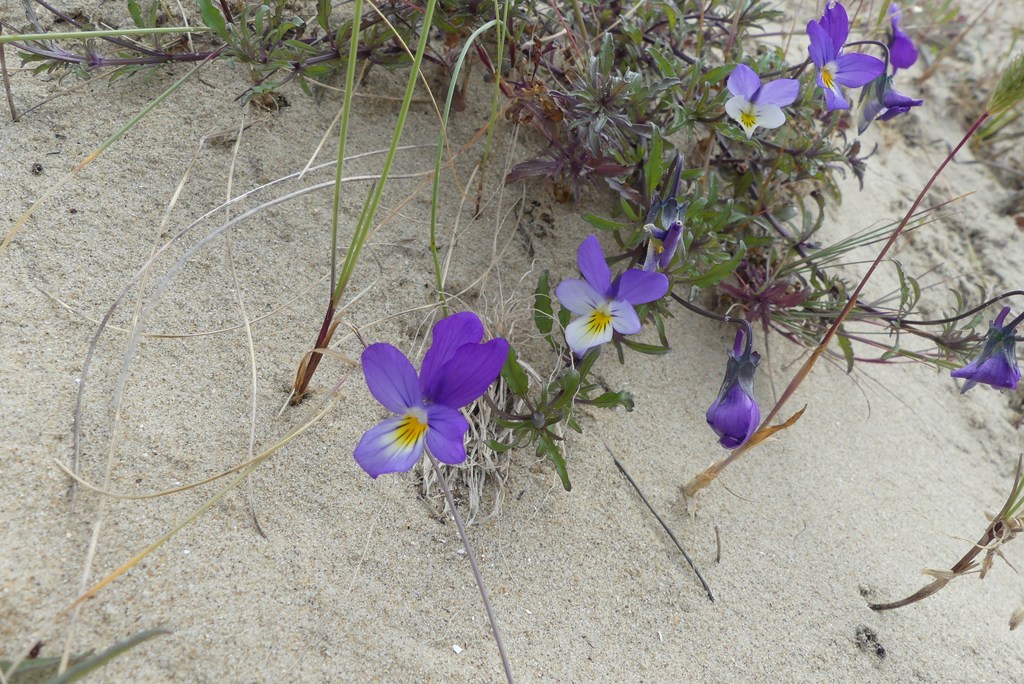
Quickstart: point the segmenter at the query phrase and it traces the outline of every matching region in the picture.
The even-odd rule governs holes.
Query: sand
[[[339,109],[337,92],[312,100],[293,87],[276,113],[243,109],[233,99],[247,84],[242,72],[216,66],[188,84],[39,209],[0,259],[0,657],[18,656],[41,639],[43,657],[99,649],[148,628],[170,629],[94,674],[93,681],[501,681],[501,664],[456,529],[435,495],[426,501],[414,475],[367,478],[350,456],[361,433],[384,416],[355,369],[338,359],[325,360],[303,405],[284,408],[298,362],[313,341],[326,301],[331,191],[320,190],[262,212],[230,232],[209,242],[153,296],[175,261],[226,220],[224,209],[174,241],[156,261],[143,289],[143,305],[153,301],[117,415],[113,401],[139,291],[129,286],[152,252],[225,200],[231,165],[234,196],[303,168]],[[920,569],[952,566],[1004,501],[1020,451],[1020,395],[980,387],[963,396],[949,376],[917,365],[819,365],[789,407],[808,407],[798,424],[749,454],[686,508],[678,488],[723,453],[703,419],[717,391],[731,331],[681,313],[667,327],[674,351],[663,357],[603,355],[598,373],[610,386],[634,392],[635,411],[581,411],[584,433],[567,440],[573,491],[564,493],[552,468],[527,450],[511,453],[500,510],[469,527],[519,681],[1018,681],[1024,668],[1024,635],[1007,630],[1009,615],[1024,602],[1022,578],[999,560],[984,582],[969,576],[912,608],[878,614],[866,603],[901,598],[927,582]],[[495,159],[477,172],[483,147],[469,147],[443,185],[443,243],[457,234],[447,284],[496,331],[510,335],[539,365],[551,362],[530,339],[528,296],[542,268],[556,279],[575,276],[574,248],[589,231],[575,207],[557,204],[539,182],[500,189],[501,168],[539,148],[536,138],[499,126]],[[986,19],[918,90],[928,107],[864,135],[865,150],[878,143],[862,191],[847,177],[821,237],[827,241],[899,216],[980,106],[1022,13]],[[0,127],[6,169],[0,181],[0,225],[5,230],[52,184],[184,71],[178,67],[112,83],[99,79]],[[1017,288],[1024,263],[1017,222],[996,209],[1012,193],[983,164],[955,164],[935,188],[930,204],[974,192],[898,248],[898,256],[912,274],[930,269],[927,311],[949,308],[948,287]],[[388,341],[419,359],[432,316],[433,275],[425,241],[429,194],[420,177],[392,181],[351,293],[367,291],[343,312],[368,341]],[[151,500],[110,499],[79,487],[74,497],[54,459],[70,463],[78,378],[100,319],[126,286],[129,294],[99,340],[83,397],[81,476],[121,494],[148,494],[204,479],[250,456],[267,448],[318,413],[336,383],[344,383],[324,417],[265,462],[251,478],[251,498],[265,538],[253,526],[245,487],[233,492],[69,617],[64,611],[77,595],[172,528],[217,491],[218,484]],[[400,96],[405,76],[375,70],[363,90],[350,149],[365,154],[388,146],[395,104],[375,96]],[[395,173],[416,174],[431,168],[436,114],[417,102],[403,143],[429,145],[400,154]],[[608,455],[618,456],[689,550],[715,592],[713,604]],[[774,336],[756,385],[763,406],[788,383],[801,350]],[[456,116],[451,141],[463,146],[486,121],[489,93],[476,72],[468,109]],[[16,99],[23,109],[78,82],[43,80],[20,71],[13,80]],[[343,204],[349,231],[369,185],[347,184]],[[329,168],[260,195],[261,201],[331,178]],[[380,155],[352,160],[346,174],[378,174]],[[334,346],[353,359],[362,347],[342,330]],[[203,137],[218,134],[197,155],[175,204],[167,209]],[[596,192],[585,198],[586,210],[606,212],[607,198]],[[870,289],[879,297],[896,281],[889,268]],[[252,323],[251,359],[238,294]],[[21,17],[16,3],[2,2],[0,17]],[[1020,568],[1023,550],[1011,543],[1006,558]],[[232,217],[256,205],[251,199],[230,208]],[[246,129],[233,162],[233,142],[244,120]],[[472,217],[482,176],[481,216]],[[503,258],[490,270],[495,243]],[[330,141],[317,161],[333,157]]]

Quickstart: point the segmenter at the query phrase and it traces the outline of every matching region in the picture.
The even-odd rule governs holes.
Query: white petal
[[[565,338],[570,347],[577,356],[581,356],[590,348],[611,341],[613,330],[609,313],[601,309],[597,309],[577,319],[568,325],[565,330]],[[594,321],[595,314],[609,317],[609,322],[602,325],[600,320]]]
[[[641,323],[633,306],[627,302],[615,300],[611,302],[610,309],[612,317],[612,325],[615,331],[625,334],[637,334],[641,329]]]
[[[772,104],[760,104],[756,106],[756,125],[769,129],[777,128],[785,123],[785,116],[782,110],[779,106]]]
[[[725,106],[725,110],[730,117],[737,122],[741,122],[741,113],[749,108],[752,104],[747,99],[740,95],[737,95],[728,100]]]

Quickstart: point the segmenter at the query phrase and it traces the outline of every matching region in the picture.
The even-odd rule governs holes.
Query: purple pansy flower
[[[753,395],[753,377],[760,358],[759,353],[751,351],[752,347],[748,328],[742,328],[737,331],[733,349],[728,352],[727,369],[719,394],[706,413],[707,423],[719,437],[720,444],[727,449],[735,449],[747,442],[757,429],[761,418],[760,410]],[[748,335],[745,346],[743,342],[745,331]]]
[[[650,272],[665,269],[670,265],[680,242],[687,203],[680,204],[674,197],[664,201],[660,200],[656,193],[643,230],[647,233],[647,251],[642,270]],[[660,212],[660,226],[654,222]]]
[[[882,74],[885,69],[884,63],[877,58],[859,53],[844,54],[842,49],[849,34],[849,21],[845,8],[838,1],[827,5],[821,21],[811,21],[806,25],[810,40],[809,53],[812,60],[818,68],[817,84],[825,90],[826,106],[829,111],[850,108],[850,104],[844,97],[839,86],[860,87]]]
[[[484,330],[479,318],[471,312],[462,312],[440,320],[433,328],[433,343],[425,356],[419,378],[407,357],[395,347],[381,343],[370,345],[362,353],[363,372],[370,392],[385,408],[398,415],[387,419],[365,433],[354,450],[355,461],[373,478],[385,473],[409,471],[420,458],[425,444],[439,461],[449,464],[459,464],[467,458],[463,437],[470,426],[457,409],[478,399],[497,377],[507,358],[509,346],[501,337],[480,345]]]
[[[862,134],[868,127],[873,120],[884,121],[907,112],[912,108],[923,104],[923,100],[910,98],[896,91],[892,86],[892,78],[884,74],[877,78],[862,91],[863,105],[861,109],[858,126],[858,134]]]
[[[568,325],[565,330],[566,341],[575,354],[581,357],[590,348],[611,341],[613,331],[626,335],[639,332],[642,324],[633,306],[657,300],[666,294],[669,285],[667,277],[661,273],[646,272],[639,269],[629,269],[612,281],[611,274],[596,236],[591,235],[582,242],[578,250],[578,266],[585,280],[567,280],[557,285],[556,294],[563,306],[580,317]]]
[[[1004,307],[991,325],[982,350],[975,360],[959,369],[952,371],[950,376],[967,380],[961,389],[962,394],[980,382],[1001,389],[1016,389],[1021,378],[1021,374],[1015,354],[1015,327],[1021,321],[1019,317],[1008,325],[1002,325],[1010,311],[1010,307]]]
[[[791,104],[799,94],[799,82],[794,79],[779,79],[762,85],[760,78],[752,69],[743,64],[738,64],[730,75],[727,84],[728,90],[733,96],[724,106],[729,116],[739,123],[749,139],[758,126],[770,129],[779,127],[786,121],[781,107]]]
[[[889,14],[891,26],[891,32],[888,43],[890,63],[892,64],[894,74],[897,69],[906,69],[915,63],[918,58],[918,51],[911,38],[900,28],[901,11],[897,3],[892,3],[889,8]]]

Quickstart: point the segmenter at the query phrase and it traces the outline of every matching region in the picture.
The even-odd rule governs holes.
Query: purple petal
[[[363,352],[361,357],[364,376],[370,392],[385,408],[394,413],[403,413],[409,408],[422,406],[423,401],[415,369],[403,353],[390,344],[378,343],[369,346]]]
[[[497,378],[508,356],[508,342],[502,338],[496,338],[484,344],[467,344],[459,348],[448,362],[440,370],[431,391],[423,393],[433,402],[453,408],[460,408],[478,399]]]
[[[473,312],[462,312],[447,317],[437,322],[433,329],[431,346],[425,356],[420,375],[420,386],[424,395],[435,396],[437,383],[441,380],[438,376],[439,371],[453,356],[457,350],[464,345],[477,343],[482,339],[484,331],[483,326],[478,317]]]
[[[634,308],[630,303],[623,301],[612,301],[609,308],[612,317],[611,326],[616,332],[627,335],[635,334],[640,332],[642,325]]]
[[[400,438],[400,429],[407,418],[407,415],[389,418],[366,432],[354,450],[354,457],[358,465],[364,469],[371,477],[375,478],[382,474],[396,472],[404,472],[410,470],[421,457],[423,446],[423,435],[411,442]]]
[[[820,67],[836,58],[838,50],[832,43],[831,39],[818,22],[811,20],[807,25],[807,31],[810,41],[808,50],[813,63],[820,68]]]
[[[561,282],[556,288],[556,295],[560,303],[572,312],[578,315],[585,315],[605,302],[605,298],[586,282],[582,280],[575,279]]]
[[[829,36],[832,44],[837,51],[842,48],[846,41],[849,34],[849,21],[847,13],[843,5],[838,2],[834,2],[827,6],[820,23],[823,29]]]
[[[756,402],[737,383],[728,388],[727,392],[720,394],[705,414],[708,424],[719,437],[720,444],[727,449],[733,449],[742,445],[753,435],[760,421],[760,411]]]
[[[451,465],[463,462],[467,456],[464,444],[464,437],[469,428],[469,424],[463,416],[456,410],[439,404],[429,406],[427,412],[429,427],[426,437],[426,443],[429,450],[439,461]]]
[[[890,52],[890,61],[894,68],[899,69],[899,68],[906,69],[913,65],[918,59],[918,51],[913,42],[908,35],[897,29],[889,46]]]
[[[825,88],[824,93],[825,94],[826,106],[828,111],[841,110],[846,110],[850,108],[850,104],[843,96],[840,92]]]
[[[741,96],[751,102],[761,86],[761,82],[757,74],[750,68],[743,64],[738,64],[732,72],[728,80],[727,85],[729,92],[735,96]]]
[[[637,269],[629,269],[616,280],[614,299],[637,305],[646,303],[660,299],[667,293],[669,285],[668,279],[664,274],[647,272]]]
[[[681,236],[682,228],[682,224],[678,222],[674,222],[668,231],[662,242],[662,252],[659,261],[660,268],[667,268],[670,264],[673,257],[678,247]]]
[[[1011,311],[1011,306],[1004,306],[991,325],[999,328],[1003,328],[1005,319],[1007,318]]]
[[[578,262],[579,268],[586,281],[601,295],[606,296],[610,290],[611,280],[611,271],[605,260],[600,244],[596,236],[591,235],[582,242],[578,250]]]
[[[883,73],[885,66],[881,60],[872,56],[859,53],[847,53],[839,56],[836,60],[836,69],[833,77],[838,84],[848,87],[861,87]]]
[[[1015,358],[1011,360],[1001,354],[985,358],[980,357],[973,362],[961,368],[951,372],[952,377],[968,380],[961,389],[961,393],[964,393],[979,383],[986,384],[998,389],[1016,389],[1021,377]]]
[[[756,104],[773,104],[781,107],[789,105],[793,103],[799,94],[799,82],[794,79],[777,79],[777,80],[764,84],[753,101]]]

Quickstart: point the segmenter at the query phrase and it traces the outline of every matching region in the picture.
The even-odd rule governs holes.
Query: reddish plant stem
[[[745,444],[734,451],[726,458],[717,462],[691,480],[683,489],[684,494],[689,497],[712,482],[722,470],[759,442],[758,435],[767,428],[809,373],[819,358],[824,352],[848,315],[855,306],[862,291],[866,284],[910,220],[936,180],[950,162],[989,116],[989,112],[985,111],[972,125],[961,140],[936,169],[907,212],[898,226],[894,230],[843,308],[811,355],[794,376],[779,399],[759,426],[758,432]]]
[[[314,351],[305,365],[301,369],[295,380],[293,401],[298,402],[305,393],[311,380],[322,357],[322,353]],[[323,348],[328,343],[336,306],[333,296],[328,305],[324,320],[313,349]]]

